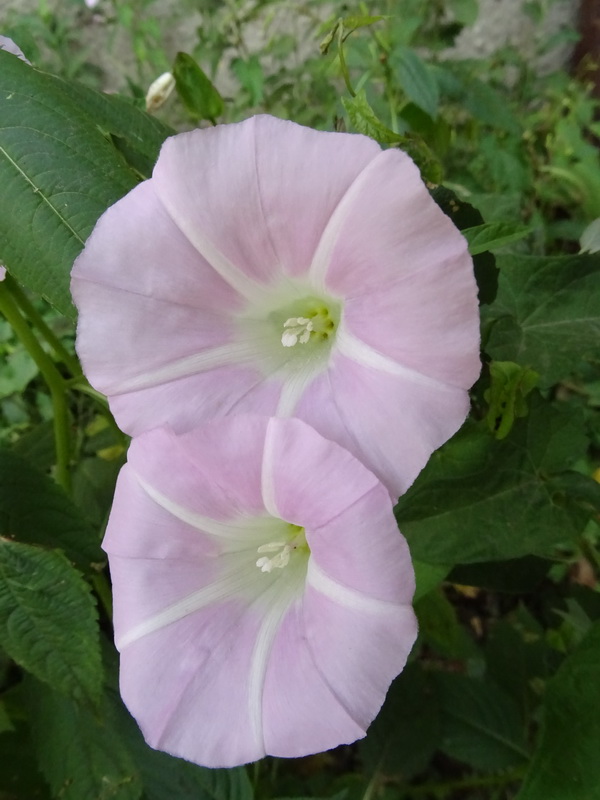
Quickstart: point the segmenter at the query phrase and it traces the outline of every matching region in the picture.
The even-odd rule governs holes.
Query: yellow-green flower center
[[[261,556],[256,562],[256,566],[263,572],[269,573],[276,569],[282,569],[288,565],[294,556],[307,557],[310,552],[303,527],[288,523],[287,528],[288,536],[282,536],[280,540],[269,542],[258,547],[256,552]]]

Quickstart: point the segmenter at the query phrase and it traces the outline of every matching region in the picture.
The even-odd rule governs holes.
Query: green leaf
[[[442,722],[442,752],[477,769],[498,770],[523,764],[529,757],[526,745],[524,725],[518,707],[509,695],[490,682],[450,673],[437,673],[435,678],[443,711]]]
[[[586,227],[581,236],[580,240],[581,252],[595,253],[600,252],[600,218],[597,218]]]
[[[440,585],[452,568],[448,565],[433,565],[413,560],[413,567],[415,572],[416,584],[416,588],[413,603],[415,603],[421,598]]]
[[[177,92],[187,110],[195,120],[208,120],[215,123],[217,118],[223,113],[224,105],[222,97],[209,79],[194,59],[186,53],[178,52],[173,67],[173,74],[175,78]]]
[[[430,674],[424,671],[417,662],[406,666],[404,670],[392,684],[388,692],[383,708],[369,729],[366,738],[359,743],[359,752],[368,776],[378,773],[385,775],[400,775],[406,780],[425,769],[439,745],[441,733],[438,699]]]
[[[15,725],[15,731],[0,733],[0,799],[5,800],[50,800],[50,793],[43,778],[38,770],[28,727],[24,722],[20,722]]]
[[[95,604],[88,585],[62,554],[0,539],[0,644],[11,657],[25,669],[62,692],[76,698],[95,700],[99,694],[102,677]]]
[[[231,68],[243,88],[248,92],[250,106],[256,106],[262,102],[264,91],[265,75],[260,60],[257,55],[253,55],[246,59],[240,58],[233,59],[231,63]]]
[[[65,800],[138,800],[142,793],[142,785],[135,765],[125,745],[107,700],[97,712],[76,703],[31,680],[28,686],[32,734],[40,768],[50,785],[53,796]]]
[[[570,375],[585,357],[598,357],[600,336],[600,254],[545,258],[534,256],[502,256],[497,259],[500,269],[499,292],[490,312],[491,325],[486,350],[493,359],[500,361],[513,361],[532,368],[540,374],[540,385],[545,388]]]
[[[435,119],[438,113],[439,91],[436,80],[432,72],[413,49],[401,47],[394,52],[394,65],[398,71],[398,80],[407,97],[411,100],[431,117]]]
[[[397,143],[402,141],[404,137],[388,128],[380,121],[371,107],[366,97],[365,91],[361,89],[354,97],[350,98],[342,97],[342,103],[348,114],[351,124],[357,132],[370,137],[381,143]]]
[[[14,729],[11,721],[7,711],[2,701],[0,699],[0,734]]]
[[[511,362],[491,362],[489,366],[491,381],[491,385],[484,393],[484,398],[489,404],[486,420],[489,429],[499,439],[505,438],[510,431],[516,418],[527,416],[528,410],[525,398],[536,387],[539,377],[534,371],[520,366]]]
[[[496,250],[501,248],[510,243],[521,240],[531,232],[531,227],[513,222],[493,222],[482,224],[471,228],[463,229],[462,233],[466,237],[469,244],[469,251],[473,256],[483,252]]]
[[[551,556],[557,545],[580,535],[592,512],[577,503],[555,480],[554,473],[560,473],[587,451],[588,442],[584,428],[583,412],[571,408],[555,407],[535,393],[532,397],[529,416],[517,421],[506,439],[499,441],[493,439],[481,423],[470,422],[449,442],[432,456],[429,463],[395,508],[399,526],[409,544],[414,559],[433,564],[461,563],[501,560],[528,555]]]
[[[62,549],[70,560],[87,573],[99,564],[105,564],[106,558],[100,548],[97,532],[83,517],[78,509],[60,487],[16,453],[0,447],[0,535],[30,543]]]
[[[69,93],[69,85],[34,69],[4,51],[0,51],[0,215],[0,259],[17,279],[31,289],[47,298],[60,311],[70,317],[76,316],[70,298],[69,283],[72,264],[97,220],[104,210],[132,188],[138,179],[79,101],[78,95]]]
[[[591,800],[599,796],[600,778],[600,760],[598,756],[598,743],[600,739],[600,685],[598,681],[598,665],[600,661],[600,620],[592,627],[576,651],[566,659],[554,677],[548,682],[544,698],[544,714],[541,732],[532,763],[517,800]]]
[[[20,347],[3,360],[2,370],[0,374],[0,399],[7,397],[14,393],[22,392],[30,381],[38,374],[38,367],[25,350]]]
[[[478,649],[463,627],[459,623],[455,609],[439,588],[430,592],[415,603],[415,611],[419,624],[419,634],[426,644],[431,647],[442,656],[451,659],[465,660],[479,657]]]

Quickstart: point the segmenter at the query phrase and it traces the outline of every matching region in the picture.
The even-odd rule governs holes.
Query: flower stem
[[[73,375],[77,375],[81,374],[81,368],[78,360],[74,355],[70,354],[42,317],[26,294],[14,279],[10,275],[6,275],[5,284],[9,289],[11,294],[24,313],[41,334],[46,341],[52,348],[57,356],[65,365]]]
[[[4,281],[0,283],[0,311],[9,323],[39,369],[50,391],[54,413],[54,432],[56,455],[56,480],[66,491],[70,491],[70,482],[69,463],[70,459],[69,420],[66,398],[66,384],[52,360],[41,346],[29,325],[23,316],[11,293],[11,284]]]

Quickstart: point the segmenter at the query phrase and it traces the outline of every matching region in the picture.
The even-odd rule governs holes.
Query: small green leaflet
[[[484,394],[484,398],[489,404],[486,421],[491,432],[499,439],[505,438],[509,433],[516,418],[526,416],[528,410],[525,398],[536,386],[539,378],[538,374],[529,368],[525,368],[511,362],[491,362],[489,366],[491,380],[491,384]]]
[[[531,232],[531,227],[523,225],[519,223],[507,222],[492,222],[465,229],[462,232],[469,244],[469,251],[472,256],[488,251],[494,251],[503,247],[508,244],[521,240]]]
[[[439,99],[439,90],[435,76],[428,66],[417,54],[414,50],[406,47],[396,48],[394,55],[394,65],[398,71],[398,80],[407,97],[424,111],[433,119],[437,118]]]

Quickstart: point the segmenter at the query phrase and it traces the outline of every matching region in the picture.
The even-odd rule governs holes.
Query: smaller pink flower
[[[241,416],[223,418],[179,436],[165,427],[135,438],[120,477],[103,547],[108,552],[113,583],[115,639],[121,654],[121,695],[151,746],[209,767],[229,767],[258,759],[266,754],[294,758],[360,739],[381,706],[390,682],[402,669],[417,634],[411,604],[415,580],[407,546],[396,526],[389,496],[383,485],[352,455],[299,420]]]

